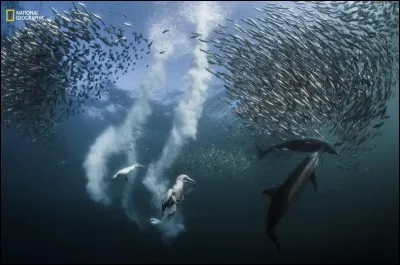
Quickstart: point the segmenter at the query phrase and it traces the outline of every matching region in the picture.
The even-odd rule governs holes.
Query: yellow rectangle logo
[[[15,20],[15,10],[13,9],[6,9],[6,22],[14,22]]]

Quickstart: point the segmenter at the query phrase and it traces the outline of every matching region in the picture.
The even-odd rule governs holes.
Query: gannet
[[[169,212],[166,217],[167,220],[170,220],[175,213],[177,208],[177,205],[181,203],[184,198],[184,183],[190,182],[191,183],[195,185],[196,183],[195,181],[186,175],[182,174],[177,177],[177,178],[175,183],[173,187],[167,191],[162,200],[161,215],[162,219],[164,216],[164,211],[167,210]]]
[[[135,168],[140,167],[145,167],[139,164],[134,164],[134,165],[124,168],[118,171],[112,178],[112,179],[116,179],[117,177],[124,176],[127,180],[128,178],[129,173],[131,173]]]

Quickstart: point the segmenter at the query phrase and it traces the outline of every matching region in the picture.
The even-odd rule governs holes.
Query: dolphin
[[[257,144],[256,146],[258,153],[258,158],[261,159],[268,153],[270,152],[282,150],[288,150],[306,152],[315,152],[323,148],[323,151],[332,154],[339,155],[331,144],[321,139],[317,138],[305,138],[303,139],[293,139],[270,147],[266,150],[262,150]]]
[[[177,208],[177,205],[181,203],[184,198],[184,183],[190,182],[191,183],[195,185],[196,183],[195,181],[186,175],[182,174],[178,176],[174,185],[171,189],[169,189],[163,197],[162,202],[161,213],[161,217],[164,217],[164,213],[167,208],[169,212],[167,215],[167,220],[170,220],[175,213]]]
[[[129,173],[131,173],[135,168],[140,167],[145,167],[139,164],[134,164],[134,165],[124,168],[118,171],[112,178],[113,180],[121,176],[124,176],[127,181],[128,178]]]
[[[313,153],[304,158],[302,162],[291,172],[285,182],[278,187],[266,189],[261,193],[271,196],[271,202],[269,207],[265,225],[266,225],[266,232],[269,237],[276,245],[279,252],[281,251],[275,232],[275,228],[283,216],[286,212],[296,196],[299,195],[307,183],[311,181],[315,191],[317,190],[317,183],[315,174],[315,170],[319,163],[320,157],[323,150],[322,149]]]

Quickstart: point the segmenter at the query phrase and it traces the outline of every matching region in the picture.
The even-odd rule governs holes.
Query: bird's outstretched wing
[[[175,203],[172,196],[172,189],[169,189],[165,195],[164,195],[162,199],[161,215],[162,217],[166,208],[170,207],[175,204]]]

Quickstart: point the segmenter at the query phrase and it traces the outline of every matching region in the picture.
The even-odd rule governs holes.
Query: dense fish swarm
[[[399,28],[399,2],[372,2],[297,2],[289,4],[290,8],[283,5],[268,2],[263,9],[255,8],[261,17],[242,19],[244,26],[233,20],[227,18],[227,25],[215,30],[216,36],[209,40],[201,40],[210,42],[215,49],[203,51],[208,54],[208,62],[213,66],[207,69],[224,82],[227,96],[221,100],[233,105],[235,114],[255,124],[265,132],[279,135],[281,139],[309,136],[311,132],[322,138],[334,138],[336,142],[335,146],[343,152],[356,149],[369,148],[363,143],[380,133],[379,129],[388,117],[386,113],[387,103],[393,96],[393,86],[397,90],[399,54],[398,48]],[[227,30],[227,26],[231,26],[232,31]]]
[[[51,7],[55,16],[53,20],[48,18],[27,23],[24,28],[15,30],[10,36],[2,37],[1,52],[1,99],[2,119],[6,125],[23,128],[24,132],[35,137],[44,135],[52,129],[54,125],[77,113],[82,112],[82,106],[90,99],[100,98],[103,92],[108,89],[110,82],[115,82],[116,74],[125,74],[135,69],[137,60],[143,59],[144,53],[149,54],[151,44],[139,33],[133,31],[127,36],[122,28],[111,25],[107,27],[101,17],[88,11],[84,4],[79,3],[68,11],[59,12]],[[133,27],[128,22],[125,26]]]

